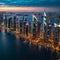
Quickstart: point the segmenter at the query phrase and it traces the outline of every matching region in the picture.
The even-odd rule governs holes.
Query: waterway
[[[16,38],[14,34],[3,31],[0,31],[0,60],[56,60],[60,57],[58,57],[56,52],[54,52],[56,51],[52,52],[50,50],[46,50],[43,46],[41,49],[39,49],[35,46],[25,43],[24,44],[24,39],[22,38]]]

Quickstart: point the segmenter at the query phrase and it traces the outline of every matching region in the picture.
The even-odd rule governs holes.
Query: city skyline
[[[0,0],[0,60],[60,60],[60,0]]]

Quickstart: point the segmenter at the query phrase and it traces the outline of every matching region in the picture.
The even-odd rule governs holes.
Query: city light
[[[59,28],[60,26],[60,22],[58,26]]]
[[[37,49],[41,50],[42,46],[43,47],[48,50],[50,49],[51,51],[55,51],[59,52],[60,50],[60,22],[57,23],[55,20],[52,20],[55,22],[52,23],[50,19],[51,17],[52,19],[57,18],[59,17],[55,17],[55,16],[54,14],[54,18],[51,16],[47,16],[49,15],[47,14],[45,8],[43,12],[41,15],[41,16],[37,13],[37,16],[35,12],[31,13],[32,12],[28,12],[32,14],[28,15],[30,14],[24,14],[20,12],[10,12],[6,13],[4,12],[0,15],[2,15],[2,18],[0,22],[1,22],[0,25],[1,30],[4,38],[3,39],[3,40],[7,39],[5,33],[10,34],[12,34],[8,36],[13,36],[14,35],[15,36],[17,40],[20,40],[21,37],[24,41],[22,42],[27,45],[28,43],[31,47],[32,45],[36,47],[37,47]],[[20,21],[20,16],[22,16],[21,20]],[[6,8],[7,10],[11,10],[8,8],[8,9]],[[11,8],[13,10],[16,8]],[[16,42],[18,43],[19,41]],[[34,7],[33,9],[35,9]],[[31,20],[30,18],[31,16]],[[38,18],[39,16],[39,20]],[[41,17],[41,21],[40,20]],[[42,21],[42,23],[40,22]],[[19,9],[20,11],[20,8]]]
[[[0,0],[0,60],[60,60],[60,0]]]
[[[57,27],[58,26],[55,22],[54,25],[54,27]]]

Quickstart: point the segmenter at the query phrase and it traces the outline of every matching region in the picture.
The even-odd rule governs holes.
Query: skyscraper
[[[10,30],[12,22],[12,18],[10,17],[8,20],[8,27]]]
[[[60,43],[60,22],[58,25],[58,37]]]
[[[19,27],[18,21],[18,17],[16,16],[14,16],[14,31],[16,31]]]
[[[20,34],[23,34],[23,20],[20,20]]]
[[[51,40],[51,32],[52,30],[50,21],[48,21],[47,25],[48,23],[47,28],[47,38],[49,39],[50,38]]]
[[[33,39],[37,38],[40,34],[40,22],[39,24],[38,20],[34,14],[33,16],[32,25],[33,25],[32,29]]]
[[[25,33],[26,31],[26,36],[28,36],[29,32],[29,28],[30,26],[28,21],[26,24],[26,29]]]
[[[4,23],[6,28],[7,28],[7,22],[8,24],[7,19],[7,15],[5,15]]]
[[[56,47],[59,41],[58,38],[58,32],[59,34],[58,29],[58,24],[54,23],[54,43]]]
[[[0,12],[0,26],[3,21],[3,14],[4,13]]]
[[[44,8],[43,19],[43,30],[44,42],[47,42],[47,25],[46,18],[47,18],[45,9]]]
[[[23,26],[22,24],[23,29],[23,33],[25,36],[26,32],[26,28],[27,18],[26,19],[24,15],[22,21],[23,19]]]

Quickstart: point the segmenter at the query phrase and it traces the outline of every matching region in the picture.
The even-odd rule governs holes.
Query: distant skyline
[[[60,7],[60,0],[0,0],[0,5],[1,7],[6,6],[15,6],[24,7],[22,6],[27,7]]]

